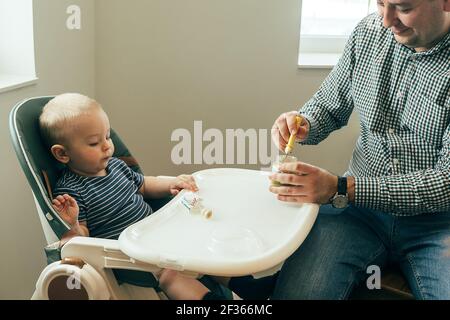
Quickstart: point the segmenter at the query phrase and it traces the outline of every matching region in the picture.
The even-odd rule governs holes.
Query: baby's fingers
[[[198,191],[198,187],[195,180],[192,176],[189,176],[187,183],[190,185],[192,190],[194,191]]]
[[[52,206],[55,210],[59,211],[63,208],[63,204],[62,204],[56,199],[55,198],[52,202]]]
[[[180,184],[180,187],[194,191],[198,191],[198,187],[193,176],[189,175],[180,175],[179,178],[182,184],[183,182],[184,184],[182,187]]]
[[[189,189],[195,192],[199,190],[199,189],[194,180],[191,180],[186,182],[187,187],[185,187],[183,188]]]
[[[72,206],[74,207],[77,206],[77,202],[76,201],[73,197],[69,196],[66,196],[69,198],[67,199],[71,207]]]
[[[178,183],[178,187],[182,189],[187,189],[195,191],[195,186],[193,186],[189,183],[185,181],[181,181]]]
[[[61,204],[65,203],[66,200],[64,196],[63,195],[59,195],[54,199],[60,202]]]

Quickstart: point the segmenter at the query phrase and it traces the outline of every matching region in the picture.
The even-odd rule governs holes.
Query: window
[[[9,90],[36,82],[34,54],[33,21],[33,13],[32,0],[0,0],[0,92]]]
[[[300,67],[330,67],[335,65],[341,54],[348,38],[354,28],[360,20],[369,14],[376,11],[376,0],[303,0],[301,14],[300,42],[299,59],[298,63]]]

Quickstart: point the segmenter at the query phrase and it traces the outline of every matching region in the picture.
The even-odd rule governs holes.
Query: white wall
[[[280,113],[294,109],[308,100],[317,89],[330,70],[298,70],[297,65],[298,43],[300,19],[300,0],[294,0],[150,0],[98,0],[96,15],[96,95],[111,117],[112,125],[125,139],[142,164],[147,174],[175,174],[194,171],[207,167],[198,165],[175,165],[170,161],[171,149],[176,143],[170,141],[172,131],[178,128],[186,128],[193,132],[193,120],[203,120],[203,129],[263,128],[270,129],[275,119]],[[336,134],[318,148],[302,147],[298,154],[300,158],[338,173],[345,172],[352,148],[352,141],[360,128],[354,124],[350,129]],[[259,169],[258,165],[243,167]]]
[[[34,4],[34,11],[36,70],[39,80],[37,85],[32,86],[10,92],[0,94],[0,149],[1,158],[0,175],[2,182],[0,186],[0,250],[1,254],[0,273],[0,299],[30,299],[38,276],[45,265],[45,261],[43,249],[45,241],[38,219],[31,192],[20,169],[10,142],[8,126],[8,115],[14,104],[19,101],[28,97],[53,94],[68,91],[77,91],[94,96],[94,4],[92,0],[36,0]],[[71,4],[79,4],[83,11],[83,25],[80,31],[70,31],[65,28],[66,16],[66,8]]]

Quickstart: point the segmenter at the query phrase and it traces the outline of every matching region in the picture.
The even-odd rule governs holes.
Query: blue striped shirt
[[[86,222],[91,237],[95,237],[111,239],[117,239],[122,231],[130,225],[148,216],[153,212],[151,208],[144,200],[142,194],[138,191],[144,181],[144,177],[140,174],[133,171],[122,161],[116,158],[111,158],[106,169],[108,175],[101,177],[89,177],[77,175],[67,168],[66,168],[57,182],[54,191],[54,196],[65,194],[72,196],[77,202],[79,207],[79,222]]]
[[[332,132],[346,125],[353,110],[357,110],[360,120],[361,134],[356,144],[347,174],[355,177],[355,204],[359,207],[365,207],[401,216],[450,211],[450,33],[446,34],[433,48],[424,52],[418,52],[397,42],[391,30],[383,26],[381,17],[375,13],[362,20],[354,30],[339,61],[316,94],[299,112],[310,121],[311,129],[308,137],[304,144],[316,144],[323,140]]]

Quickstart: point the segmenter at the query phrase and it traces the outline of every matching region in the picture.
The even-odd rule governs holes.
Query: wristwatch
[[[347,177],[338,177],[337,193],[332,197],[330,201],[333,207],[335,208],[342,209],[346,207],[347,207],[348,203],[347,182]]]

